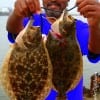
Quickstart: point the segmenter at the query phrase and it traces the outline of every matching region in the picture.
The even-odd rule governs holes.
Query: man
[[[83,55],[87,55],[88,57],[91,62],[96,62],[100,60],[100,3],[95,0],[77,0],[76,4],[81,15],[88,19],[88,25],[79,21],[76,22],[76,35],[81,48],[81,50]],[[12,13],[9,17],[7,23],[8,37],[12,43],[13,41],[14,43],[13,37],[16,37],[19,32],[23,29],[26,24],[26,23],[28,20],[28,19],[24,17],[28,17],[33,14],[40,14],[41,10],[41,9],[40,5],[39,0],[16,0],[15,5],[15,7]],[[46,9],[47,8],[52,10],[45,10],[46,14],[46,18],[47,18],[50,24],[52,24],[56,19],[60,17],[61,14],[60,11],[62,11],[65,9],[68,4],[68,1],[70,0],[41,0],[43,1],[43,5]],[[80,83],[76,86],[77,87],[68,93],[67,94],[69,100],[73,100],[74,97],[74,100],[82,100],[82,80],[80,80]],[[51,92],[49,96],[48,96],[46,100],[56,100],[53,98],[55,98],[57,94],[56,93],[54,90],[51,90]],[[34,16],[34,18],[37,18],[37,16]],[[59,12],[55,12],[55,11],[59,11]],[[87,29],[88,27],[89,29],[89,30]],[[36,23],[35,25],[37,25]],[[86,29],[83,29],[84,28]]]

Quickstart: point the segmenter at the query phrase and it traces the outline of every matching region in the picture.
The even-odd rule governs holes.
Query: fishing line
[[[58,10],[54,10],[44,7],[40,7],[43,9],[52,11],[57,12],[58,12],[62,13],[63,11]],[[66,9],[66,11],[70,11],[77,7],[77,5],[74,5],[72,8]]]

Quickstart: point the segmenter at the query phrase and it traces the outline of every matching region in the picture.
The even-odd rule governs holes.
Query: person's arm
[[[88,47],[90,51],[96,54],[100,54],[100,29],[99,25],[95,24],[93,24],[95,25],[90,27],[90,31],[89,42]]]
[[[87,18],[88,21],[90,34],[89,35],[89,40],[88,47],[89,51],[95,54],[100,54],[100,3],[98,2],[96,1],[98,0],[77,0],[78,10],[80,13],[80,14],[86,18]]]
[[[18,34],[23,28],[23,18],[18,16],[13,12],[12,12],[8,19],[6,26],[7,31],[14,34]]]
[[[95,26],[94,27],[90,27],[90,33],[88,47],[88,56],[87,56],[90,61],[94,63],[98,62],[99,60],[100,62],[100,30],[99,25],[95,25],[94,23]]]
[[[8,32],[17,34],[18,33],[23,29],[23,19],[26,17],[28,17],[34,13],[36,13],[40,11],[40,7],[39,0],[16,0],[13,12],[12,13],[9,17],[7,22],[6,27]]]
[[[18,34],[23,28],[19,30],[19,32],[17,33],[18,30],[16,32],[15,29],[16,29],[17,25],[14,24],[13,26],[15,25],[15,29],[14,29],[14,27],[12,27],[12,24],[8,25],[11,26],[9,28],[11,27],[11,30],[14,30],[14,31],[10,31],[10,29],[8,29],[8,32],[7,33],[8,33],[8,39],[10,43],[15,43],[16,36],[17,37]],[[28,17],[23,19],[23,22],[21,23],[22,24],[22,27],[25,27],[27,24],[29,20],[29,18]],[[10,19],[9,22],[10,22]],[[21,27],[21,26],[19,28]],[[10,18],[11,18],[11,17]],[[13,21],[12,21],[13,22]],[[8,24],[8,23],[7,23]],[[18,24],[19,25],[19,24]],[[18,28],[17,29],[18,29]]]

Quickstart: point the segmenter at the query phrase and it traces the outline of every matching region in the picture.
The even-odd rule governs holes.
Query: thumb
[[[39,0],[36,0],[35,5],[36,9],[36,13],[40,13],[41,11],[40,3]]]

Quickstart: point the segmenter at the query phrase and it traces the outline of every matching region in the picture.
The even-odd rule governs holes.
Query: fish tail
[[[58,95],[56,99],[57,100],[67,100],[66,95],[60,96],[62,95]]]

